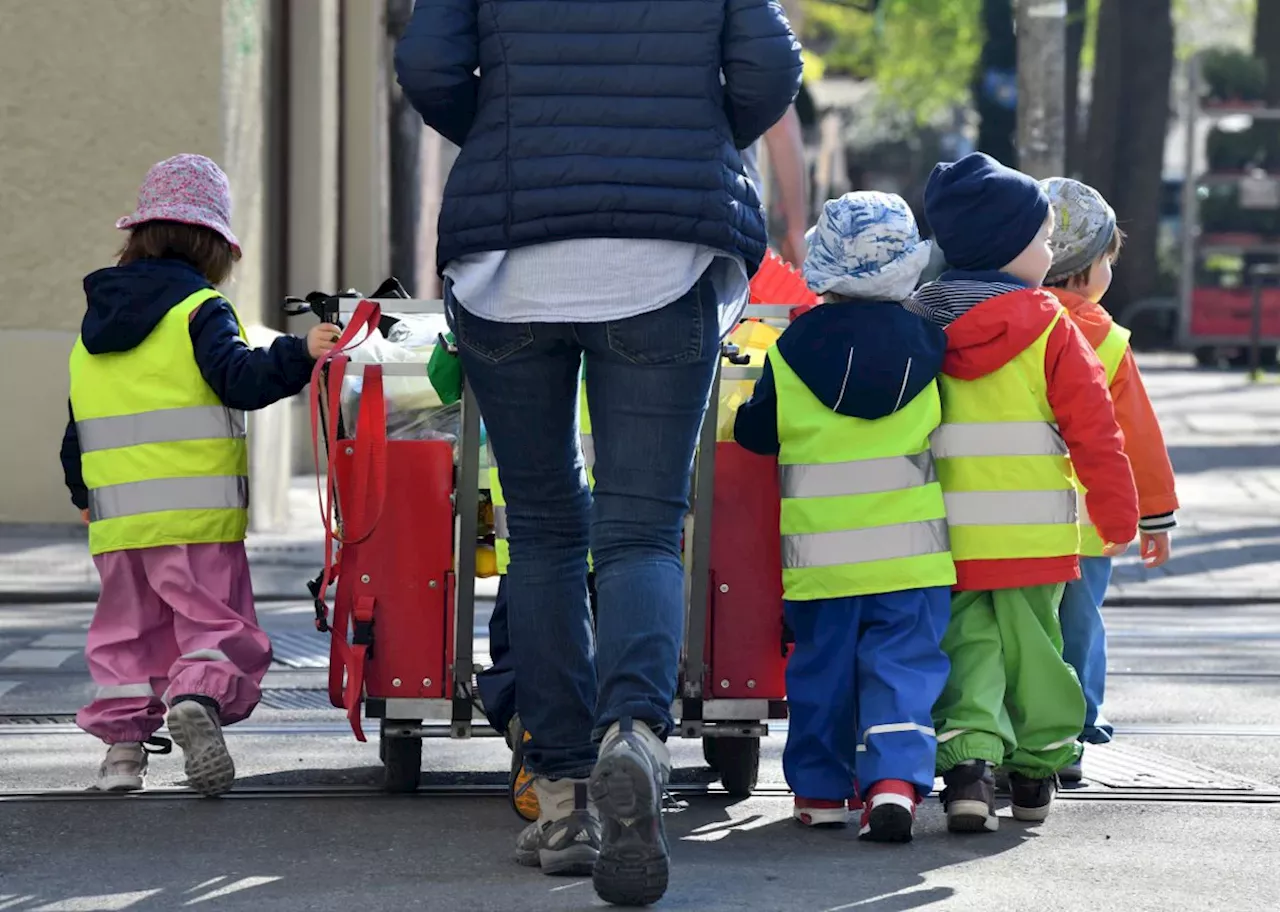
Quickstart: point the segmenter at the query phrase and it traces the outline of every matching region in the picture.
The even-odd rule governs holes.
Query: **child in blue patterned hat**
[[[928,443],[942,416],[937,383],[946,345],[943,331],[899,306],[913,291],[931,253],[905,201],[892,194],[860,192],[829,201],[809,238],[804,278],[825,303],[795,319],[768,354],[762,378],[736,416],[735,439],[750,451],[779,457],[784,609],[796,642],[786,673],[791,718],[783,768],[795,796],[794,817],[804,825],[842,825],[861,803],[860,838],[899,843],[911,839],[916,805],[933,787],[936,746],[931,710],[947,679],[949,664],[940,644],[950,614],[950,588],[956,581],[941,493]]]

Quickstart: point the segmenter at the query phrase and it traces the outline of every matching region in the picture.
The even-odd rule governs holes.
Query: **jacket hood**
[[[206,278],[195,268],[181,261],[165,259],[144,259],[126,265],[105,268],[87,275],[83,282],[88,308],[81,325],[81,339],[87,351],[92,354],[129,351],[138,346],[173,307],[195,292],[212,287]]]
[[[1107,310],[1101,305],[1073,292],[1062,288],[1051,287],[1044,289],[1056,297],[1058,301],[1069,314],[1072,320],[1084,335],[1091,346],[1098,348],[1106,338],[1114,324],[1114,320]]]
[[[870,420],[886,417],[908,404],[935,379],[941,369],[947,339],[942,330],[891,302],[827,302],[797,317],[776,344],[787,364],[823,404],[839,414]]]
[[[966,380],[973,380],[990,374],[1002,367],[1027,348],[1050,326],[1055,315],[1063,310],[1054,295],[1045,289],[1022,289],[997,295],[977,304],[946,328],[947,348],[943,370],[948,376]]]

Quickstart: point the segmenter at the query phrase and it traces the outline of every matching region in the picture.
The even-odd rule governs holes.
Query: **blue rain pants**
[[[1064,644],[1063,657],[1076,671],[1086,699],[1085,725],[1080,740],[1087,743],[1102,744],[1112,741],[1114,729],[1102,714],[1105,692],[1107,665],[1106,633],[1101,608],[1106,596],[1112,569],[1111,558],[1082,556],[1080,560],[1081,578],[1067,583],[1060,609],[1060,619]]]

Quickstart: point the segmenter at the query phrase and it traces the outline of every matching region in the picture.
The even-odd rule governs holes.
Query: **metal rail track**
[[[235,788],[219,800],[304,800],[323,799],[389,801],[435,798],[505,798],[508,789],[502,784],[433,783],[422,786],[414,793],[394,796],[374,786],[292,786]],[[1162,803],[1280,805],[1280,790],[1213,790],[1134,788],[1067,788],[1058,793],[1061,800],[1112,803]],[[131,793],[107,793],[73,790],[0,790],[0,803],[20,803],[130,801],[162,802],[208,800],[188,789],[169,787]],[[671,785],[670,791],[677,799],[725,798],[729,795],[717,784],[681,783]],[[754,790],[753,799],[791,799],[792,793],[783,786],[762,786]]]

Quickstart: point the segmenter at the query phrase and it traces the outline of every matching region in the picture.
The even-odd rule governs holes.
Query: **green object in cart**
[[[462,372],[459,359],[455,353],[451,353],[447,345],[437,343],[427,365],[427,375],[435,391],[444,405],[450,405],[460,400],[462,393]],[[454,344],[454,335],[450,333],[444,336],[444,341],[450,346]]]

